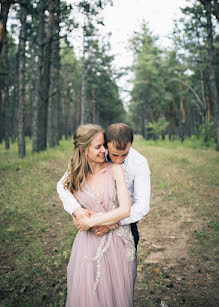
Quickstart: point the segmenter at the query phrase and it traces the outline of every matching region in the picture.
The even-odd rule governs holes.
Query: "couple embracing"
[[[73,153],[66,173],[57,184],[57,190],[65,208],[73,217],[74,223],[79,230],[75,238],[67,270],[67,298],[66,307],[124,307],[133,306],[134,285],[136,277],[136,251],[139,238],[137,227],[137,222],[151,210],[149,206],[150,192],[150,171],[146,159],[139,153],[131,147],[133,140],[133,133],[130,127],[122,123],[110,125],[105,131],[99,126],[91,124],[79,126],[73,137]]]

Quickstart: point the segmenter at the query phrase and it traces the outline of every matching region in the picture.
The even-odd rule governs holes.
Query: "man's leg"
[[[137,223],[132,223],[131,226],[132,235],[133,235],[135,244],[136,252],[137,250],[137,246],[139,239],[139,235],[137,225]]]

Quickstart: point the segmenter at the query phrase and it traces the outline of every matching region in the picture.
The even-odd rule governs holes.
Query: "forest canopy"
[[[79,124],[91,122],[105,126],[117,122],[127,122],[136,133],[142,134],[145,139],[179,139],[183,142],[186,137],[202,137],[206,144],[213,140],[219,151],[219,105],[217,88],[219,75],[219,36],[217,31],[218,13],[218,2],[208,0],[188,1],[188,6],[181,9],[183,18],[174,21],[174,27],[169,48],[162,48],[159,43],[159,36],[154,35],[146,22],[142,22],[141,28],[133,33],[132,38],[127,45],[133,53],[133,65],[118,72],[113,64],[114,58],[110,43],[110,35],[104,31],[103,11],[106,6],[113,5],[113,1],[107,0],[73,1],[69,2],[58,0],[21,0],[17,1],[1,0],[0,23],[0,51],[1,55],[0,70],[0,142],[5,142],[5,146],[8,150],[11,142],[18,141],[18,153],[20,157],[25,157],[25,137],[31,137],[33,153],[58,145],[63,136],[68,139]],[[135,77],[131,80],[132,87],[128,108],[123,106],[117,79],[131,71]],[[73,43],[71,37],[76,37],[80,33],[80,46]]]

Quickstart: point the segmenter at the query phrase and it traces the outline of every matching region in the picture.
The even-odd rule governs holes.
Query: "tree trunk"
[[[172,139],[175,140],[176,136],[176,108],[175,97],[173,93],[173,97],[172,104],[173,102],[172,107]]]
[[[217,19],[218,22],[219,20],[219,7],[218,0],[214,0],[214,12],[215,16]]]
[[[192,127],[191,112],[191,104],[189,99],[187,102],[188,104],[188,106],[187,111],[188,109],[187,116],[187,134],[190,138],[193,133],[192,132]]]
[[[91,88],[92,94],[92,122],[95,123],[96,117],[96,107],[95,92],[95,86],[92,86],[92,90]]]
[[[42,59],[42,83],[40,84],[39,93],[40,102],[39,115],[40,124],[39,129],[39,150],[45,150],[47,147],[47,136],[48,114],[48,102],[49,98],[50,80],[51,57],[52,47],[53,36],[54,24],[54,16],[55,0],[49,0],[49,7],[48,30],[48,35],[46,41],[43,37],[39,42],[43,44],[42,48],[43,48],[44,55]],[[45,4],[42,3],[42,10],[43,14],[45,9]],[[44,33],[44,28],[43,31]]]
[[[60,0],[50,0],[49,13],[50,11],[49,26],[49,31],[52,38],[51,47],[51,51],[50,74],[49,94],[48,105],[48,137],[49,147],[53,147],[59,143],[58,128],[58,111],[59,89],[59,74],[60,68],[59,45],[59,12]]]
[[[183,105],[183,101],[184,97],[182,95],[180,98],[180,108],[182,116],[181,123],[181,131],[180,135],[181,141],[182,143],[184,140],[185,132],[185,128],[186,116]]]
[[[44,66],[44,50],[45,52],[44,34],[45,18],[44,13],[45,9],[44,5],[43,0],[40,0],[39,5],[39,20],[38,39],[39,43],[38,56],[38,67],[36,77],[36,91],[35,98],[33,101],[33,106],[32,110],[33,110],[32,132],[33,152],[37,152],[41,150],[42,148],[42,140],[40,140],[40,138],[45,136],[42,136],[42,118],[40,119],[41,116],[44,117],[44,113],[45,111],[42,106],[44,102],[43,92],[43,87],[45,86],[43,78]]]
[[[19,90],[18,119],[18,153],[20,157],[24,157],[25,155],[25,142],[24,121],[24,111],[25,89],[25,56],[26,34],[26,26],[27,6],[27,2],[25,1],[22,5],[21,3],[20,15],[21,27],[19,41],[19,62],[18,85]]]
[[[69,135],[69,116],[71,120],[71,118],[69,113],[70,111],[70,87],[68,86],[66,91],[66,95],[64,99],[64,124],[63,122],[64,126],[64,131],[65,139],[68,139]]]
[[[11,99],[13,103],[12,113],[11,132],[11,138],[13,144],[16,140],[18,135],[18,102],[19,104],[18,97],[18,77],[17,79],[18,73],[18,69],[19,71],[18,65],[18,61],[19,55],[18,52],[13,60],[13,71],[12,73],[14,76],[12,80],[14,87],[12,91],[11,98]]]
[[[216,144],[216,150],[219,151],[219,107],[218,94],[216,85],[214,68],[213,63],[214,63],[213,56],[213,45],[212,24],[211,17],[212,1],[210,0],[200,0],[204,7],[206,12],[207,26],[207,34],[208,54],[208,60],[210,88],[211,88],[211,98],[214,108],[215,124]]]
[[[9,82],[8,69],[7,46],[7,23],[8,15],[10,7],[12,1],[8,0],[1,0],[0,22],[0,61],[1,65],[0,70],[0,106],[1,104],[0,111],[2,112],[0,116],[0,119],[2,119],[2,126],[3,136],[5,140],[5,148],[9,150],[9,122],[8,99],[8,86]]]
[[[199,62],[200,77],[201,85],[202,98],[203,106],[204,117],[205,116],[207,108],[205,96],[204,81],[203,71],[202,62],[203,64],[202,57],[202,52],[201,52],[202,50],[199,39],[199,33],[197,29],[198,45]]]
[[[81,115],[81,97],[77,95],[75,96],[76,108],[76,113],[74,119],[75,117],[75,123],[76,121],[75,125],[76,127],[74,128],[77,128],[78,125],[79,127]]]
[[[82,126],[85,122],[85,111],[86,95],[86,76],[85,59],[83,54],[82,63],[82,81],[81,98],[81,124]]]
[[[209,94],[208,85],[207,82],[205,87],[206,89],[206,94],[207,108],[207,119],[208,123],[210,122],[211,108],[210,99]]]

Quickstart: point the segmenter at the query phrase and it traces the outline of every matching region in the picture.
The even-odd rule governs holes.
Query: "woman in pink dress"
[[[95,226],[106,226],[116,223],[130,215],[130,200],[128,191],[126,185],[122,165],[110,164],[105,161],[104,132],[102,128],[96,125],[83,125],[74,133],[73,142],[74,146],[72,158],[69,165],[68,174],[64,182],[64,186],[69,189],[77,199],[83,208],[89,210],[90,216],[83,219],[80,223],[80,227],[88,231],[78,231],[77,236],[75,238],[67,270],[67,296],[66,307],[124,307],[133,306],[133,300],[134,284],[136,276],[136,263],[134,242],[130,227],[130,225],[122,225],[102,236],[98,236],[90,229]]]

